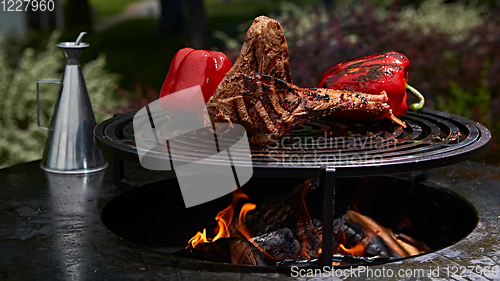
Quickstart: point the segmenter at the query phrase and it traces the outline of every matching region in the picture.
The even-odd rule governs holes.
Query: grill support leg
[[[336,172],[335,168],[322,167],[320,173],[320,184],[324,192],[323,197],[323,223],[322,246],[322,252],[318,259],[318,265],[321,267],[328,266],[332,266],[333,256],[333,230],[335,199],[335,180]]]
[[[114,185],[119,189],[125,191],[133,191],[136,189],[136,185],[127,181],[125,178],[125,173],[124,160],[120,158],[115,156],[114,158],[113,156],[113,177]]]

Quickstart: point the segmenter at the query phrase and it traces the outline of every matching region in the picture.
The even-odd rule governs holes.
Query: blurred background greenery
[[[246,30],[256,16],[265,15],[275,18],[283,25],[290,51],[290,62],[293,79],[298,86],[313,87],[324,72],[337,63],[386,50],[394,50],[405,54],[410,60],[410,83],[421,91],[427,98],[427,107],[465,116],[485,124],[494,134],[492,149],[497,149],[496,141],[500,136],[500,77],[500,8],[497,0],[457,1],[426,0],[414,1],[378,0],[348,0],[344,1],[322,0],[299,0],[277,1],[253,0],[65,0],[58,6],[64,19],[63,25],[32,28],[22,37],[8,31],[0,34],[0,168],[41,158],[46,132],[38,129],[36,118],[36,80],[43,78],[61,78],[65,60],[54,44],[60,41],[74,41],[80,31],[88,31],[83,40],[91,45],[82,55],[82,65],[97,121],[101,122],[116,113],[136,110],[157,98],[174,54],[181,48],[189,46],[222,51],[234,59],[241,45]],[[49,124],[58,90],[45,85],[42,89],[42,123]]]

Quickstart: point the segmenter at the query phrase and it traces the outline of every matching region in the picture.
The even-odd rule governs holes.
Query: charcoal
[[[344,230],[344,234],[345,236],[346,242],[348,241],[349,246],[354,245],[361,241],[366,234],[362,227],[356,223],[352,222],[353,221],[348,221]]]
[[[290,229],[284,228],[279,230],[256,237],[253,238],[253,241],[257,244],[266,252],[272,256],[281,259],[288,258],[294,256],[297,252],[299,248],[299,244]]]
[[[374,236],[374,237],[370,239],[368,245],[365,250],[365,256],[369,257],[378,256],[384,258],[389,258],[393,257],[396,258],[400,258],[401,256],[391,250],[380,236]]]
[[[344,214],[344,215],[334,220],[334,229],[333,227],[334,234],[342,233],[342,232],[347,225],[347,221],[349,220],[349,216],[346,214]]]

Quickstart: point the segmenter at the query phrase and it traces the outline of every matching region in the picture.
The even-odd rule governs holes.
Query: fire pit
[[[39,160],[0,170],[0,279],[28,280],[81,279],[142,280],[147,279],[170,280],[297,280],[297,276],[307,277],[308,271],[285,266],[245,266],[220,262],[213,262],[162,253],[157,245],[135,244],[132,237],[118,238],[102,221],[102,214],[113,209],[125,196],[130,198],[148,191],[143,187],[131,192],[123,192],[113,185],[113,169],[86,175],[60,175],[43,172],[39,167]],[[469,279],[480,280],[497,279],[500,266],[500,211],[498,190],[500,186],[498,155],[489,151],[484,157],[432,170],[428,180],[415,184],[420,189],[429,189],[432,194],[458,194],[474,207],[478,222],[470,234],[452,245],[426,254],[378,265],[356,266],[338,276],[341,281],[355,276],[367,280],[379,280],[383,271],[387,273],[384,280],[413,280],[417,278],[429,280],[458,279]],[[165,176],[144,169],[137,164],[126,161],[125,168],[127,179],[139,183],[150,180],[152,176]],[[387,179],[395,184],[393,191],[397,191],[397,182],[402,183],[400,194],[408,190],[410,182],[404,174],[402,179]],[[149,208],[174,201],[167,198],[149,198]],[[337,195],[354,185],[344,185],[344,179],[338,178]],[[161,224],[172,219],[163,217],[160,222],[146,216],[143,221]],[[210,225],[200,224],[192,232],[209,229]],[[140,227],[156,228],[154,224],[143,223]],[[178,231],[177,225],[170,225],[169,231]],[[155,233],[150,232],[149,241],[154,241]],[[135,213],[128,211],[130,222]],[[225,202],[219,202],[223,209],[230,198]],[[336,211],[342,203],[336,200]],[[463,201],[452,196],[451,201]],[[214,217],[207,219],[215,224]],[[148,231],[140,229],[131,233]],[[356,183],[365,181],[361,179],[356,179]],[[381,219],[377,215],[371,214],[374,218]],[[330,271],[323,276],[332,276]],[[160,218],[159,209],[155,216]],[[128,207],[137,210],[133,205]],[[491,162],[484,161],[493,158]]]
[[[315,198],[312,205],[318,210],[309,216],[321,225],[321,237],[316,237],[319,242],[317,258],[305,253],[310,259],[301,263],[308,265],[330,265],[337,260],[343,264],[361,262],[382,262],[384,259],[348,259],[334,255],[335,239],[334,222],[349,209],[364,209],[382,224],[394,230],[404,230],[426,243],[430,250],[435,250],[451,245],[468,234],[477,222],[473,211],[464,200],[437,188],[421,184],[416,180],[406,181],[399,179],[381,179],[366,178],[362,176],[404,172],[433,168],[452,164],[476,157],[486,151],[491,137],[489,132],[484,126],[464,118],[430,110],[419,114],[409,113],[402,119],[408,125],[406,129],[383,121],[366,123],[336,121],[327,118],[305,124],[281,140],[273,147],[252,147],[252,163],[240,162],[238,151],[230,151],[235,158],[234,165],[253,165],[255,181],[271,182],[276,181],[274,185],[268,186],[262,183],[245,185],[240,188],[250,194],[265,185],[264,193],[266,198],[272,197],[270,190],[283,191],[276,187],[286,179],[295,178],[295,183],[284,184],[284,190],[290,190],[310,177],[320,194],[310,195]],[[183,211],[182,198],[177,193],[163,194],[152,184],[138,186],[124,180],[123,160],[138,162],[132,125],[133,113],[121,115],[100,124],[95,131],[97,144],[104,151],[115,156],[115,184],[122,189],[135,191],[132,198],[125,197],[112,201],[103,213],[103,220],[113,232],[137,244],[146,245],[164,252],[185,255],[186,240],[195,233],[214,224],[214,217],[227,206],[229,198],[222,198],[201,206]],[[173,223],[181,226],[176,234],[163,233],[160,229],[147,231],[146,237],[117,223],[126,219],[118,214],[124,213],[122,203],[128,206],[141,205],[141,196],[159,198],[166,197],[178,202],[168,201],[171,209],[163,211],[167,214],[171,211],[190,223],[180,223],[174,219]],[[189,162],[193,147],[202,148],[203,137],[195,137],[186,142],[170,142],[170,146],[175,146],[185,151],[179,159]],[[433,214],[428,213],[423,221],[418,215],[438,205],[445,206],[449,203],[450,209],[439,209]],[[231,248],[231,241],[220,240],[213,249]],[[369,201],[350,192],[367,188],[359,193],[370,194]],[[462,219],[460,223],[454,222],[454,215],[448,211],[460,212]],[[215,260],[224,261],[234,260],[230,255],[222,255]],[[136,211],[134,216],[140,220],[153,215],[146,212],[138,216]],[[385,202],[372,206],[368,202],[376,198],[375,202]],[[398,208],[402,202],[405,207],[395,212],[391,208]],[[366,186],[352,182],[374,182]],[[249,246],[245,256],[253,252],[253,246]],[[422,200],[424,190],[429,192],[426,200]],[[342,230],[352,230],[349,223]],[[217,165],[217,159],[207,164]],[[378,198],[375,194],[384,194],[384,198]],[[161,236],[157,239],[146,238],[157,235]],[[164,157],[153,153],[150,157]],[[288,265],[286,258],[280,265]],[[258,261],[257,265],[270,264]],[[150,229],[145,225],[138,229]],[[196,153],[204,153],[197,148]],[[318,209],[318,203],[324,207]],[[263,259],[255,256],[251,259]],[[363,203],[355,203],[356,199]],[[212,252],[212,248],[204,252]]]
[[[102,217],[104,224],[115,234],[138,245],[160,252],[188,257],[229,263],[248,264],[248,252],[253,246],[233,238],[224,238],[194,249],[186,250],[187,242],[194,234],[204,228],[211,230],[217,226],[215,219],[218,212],[231,204],[231,195],[196,207],[185,209],[182,203],[182,197],[176,179],[170,179],[146,185],[135,193],[127,192],[109,202],[103,210]],[[469,203],[454,193],[429,182],[411,182],[406,179],[391,177],[360,177],[337,179],[335,214],[345,214],[348,209],[354,206],[363,214],[367,214],[381,224],[423,242],[433,251],[449,246],[464,238],[473,230],[477,223],[475,211]],[[245,225],[247,229],[259,229],[267,235],[255,235],[254,241],[268,252],[274,253],[274,260],[259,252],[255,254],[263,265],[292,266],[292,265],[311,266],[315,264],[315,259],[292,262],[279,258],[288,255],[300,255],[299,250],[306,250],[301,243],[307,243],[310,251],[319,249],[322,244],[313,242],[314,236],[301,241],[293,238],[286,239],[286,231],[295,234],[301,230],[296,226],[297,218],[304,215],[300,210],[300,204],[287,202],[294,194],[287,187],[300,185],[300,180],[283,178],[255,178],[242,188],[257,206],[258,211],[248,212]],[[316,226],[321,225],[321,209],[316,202],[321,201],[321,193],[317,188],[305,200],[312,221]],[[372,259],[366,259],[345,255],[335,254],[334,261],[338,265],[371,264],[396,260],[382,257]],[[369,246],[372,248],[381,246],[375,241]],[[285,220],[281,216],[286,212],[290,213]],[[231,249],[231,243],[239,243],[237,247]],[[279,208],[271,207],[279,202]],[[276,214],[270,216],[266,211]],[[380,249],[375,253],[380,256]],[[273,239],[281,239],[278,241],[269,241]],[[298,211],[292,211],[296,206]],[[302,231],[308,226],[304,225]]]

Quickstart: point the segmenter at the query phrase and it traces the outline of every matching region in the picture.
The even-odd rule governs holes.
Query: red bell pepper
[[[190,112],[200,110],[198,109],[194,110],[190,108],[190,95],[196,94],[196,92],[186,91],[185,96],[167,100],[172,103],[179,102],[175,105],[166,105],[167,99],[161,99],[162,98],[173,93],[196,86],[200,86],[205,102],[212,96],[221,80],[223,79],[228,70],[232,67],[232,63],[224,53],[215,51],[201,50],[197,50],[190,48],[183,48],[177,52],[172,61],[167,75],[161,90],[160,95],[160,103],[163,108],[175,109],[179,109]]]
[[[317,86],[319,88],[328,88],[332,89],[361,91],[370,94],[378,95],[383,91],[387,92],[388,99],[387,103],[395,116],[403,116],[407,111],[407,102],[406,89],[410,90],[420,101],[411,105],[411,108],[415,111],[420,111],[424,105],[425,101],[424,97],[415,89],[407,84],[408,76],[409,61],[407,57],[402,54],[392,51],[388,51],[364,57],[355,60],[343,62],[333,67],[324,74]],[[357,117],[362,118],[366,116],[364,113],[355,112],[343,117]]]

